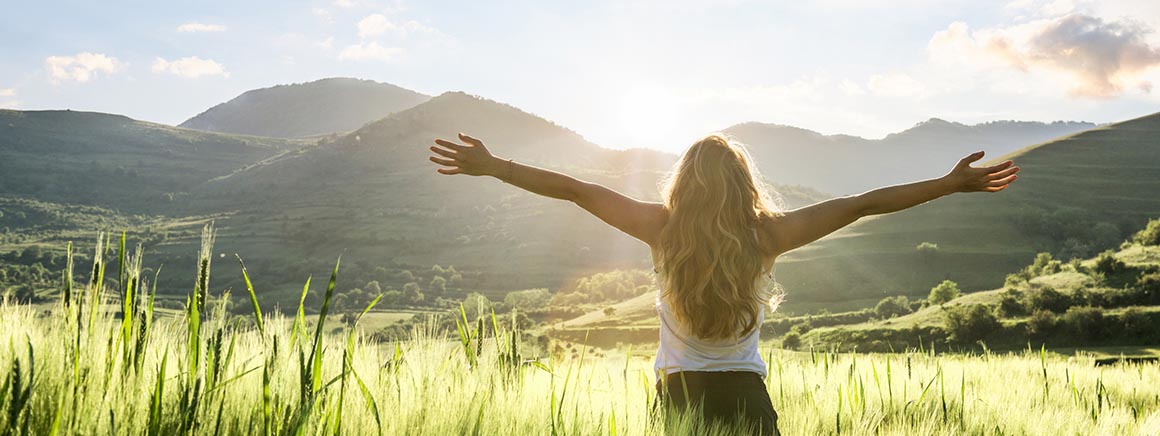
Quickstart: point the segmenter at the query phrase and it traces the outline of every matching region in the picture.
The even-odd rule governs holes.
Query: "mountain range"
[[[417,273],[452,265],[463,274],[457,288],[498,296],[510,290],[538,287],[557,289],[586,274],[617,268],[648,268],[647,248],[570,204],[535,196],[490,179],[439,175],[426,159],[432,137],[452,138],[461,130],[483,139],[496,155],[561,171],[649,200],[658,200],[657,182],[679,156],[647,149],[614,150],[591,143],[577,133],[506,104],[459,92],[392,100],[392,106],[341,117],[343,124],[300,108],[343,106],[368,94],[318,97],[319,88],[350,85],[389,89],[373,82],[334,79],[251,91],[182,124],[189,127],[216,117],[234,122],[219,134],[145,123],[114,115],[68,112],[0,111],[0,195],[58,203],[102,206],[127,215],[154,217],[151,231],[170,235],[147,249],[167,264],[193,264],[196,227],[213,219],[219,226],[218,252],[242,254],[263,293],[294,298],[306,273],[320,274],[341,253],[354,286],[371,279],[399,288]],[[963,276],[964,286],[991,285],[1037,250],[1095,250],[1054,236],[1047,220],[1068,222],[1069,205],[1094,212],[1076,223],[1109,223],[1121,235],[1158,209],[1144,193],[1158,177],[1155,120],[1144,119],[1104,127],[1018,151],[1023,180],[1009,191],[989,196],[969,195],[934,202],[900,214],[869,220],[811,246],[789,254],[778,266],[778,277],[798,304],[874,298],[885,292],[914,293],[938,278]],[[842,194],[877,185],[942,174],[960,156],[982,147],[995,155],[1093,126],[1083,123],[1001,122],[970,126],[935,119],[880,140],[824,135],[791,127],[746,123],[723,130],[748,144],[763,172],[792,208],[828,198],[820,191]],[[1082,165],[1097,165],[1101,178],[1091,180],[1065,175]],[[920,257],[913,247],[920,242],[939,243],[939,258]],[[176,274],[166,284],[183,293],[186,278]],[[290,137],[315,136],[297,139],[245,136],[239,132]],[[261,112],[263,107],[287,110],[277,117]],[[1120,138],[1115,149],[1102,148],[1106,138]]]

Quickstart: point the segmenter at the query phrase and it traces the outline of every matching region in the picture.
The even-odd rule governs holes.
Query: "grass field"
[[[326,334],[328,308],[340,267],[335,266],[316,322],[305,317],[263,317],[255,296],[253,317],[230,317],[213,303],[207,288],[209,250],[203,250],[200,264],[205,266],[183,312],[155,318],[147,278],[140,275],[140,257],[123,255],[123,245],[108,266],[100,255],[88,284],[64,283],[60,301],[51,309],[0,302],[0,410],[0,434],[39,435],[74,434],[474,434],[627,435],[664,433],[662,422],[649,413],[653,397],[652,350],[627,349],[599,355],[584,348],[574,358],[527,355],[503,319],[461,316],[458,332],[434,332],[433,323],[416,329],[410,341],[382,344],[364,339],[357,327],[344,334]],[[962,434],[1157,434],[1160,430],[1160,367],[1155,363],[1126,363],[1096,367],[1093,354],[1062,355],[1033,350],[1011,354],[956,355],[917,350],[896,354],[800,353],[764,348],[769,374],[766,381],[784,435],[846,434],[864,435]],[[692,421],[671,422],[666,431],[675,434],[706,434]],[[115,270],[122,287],[110,290],[101,285]],[[103,302],[119,307],[118,311],[92,310]]]

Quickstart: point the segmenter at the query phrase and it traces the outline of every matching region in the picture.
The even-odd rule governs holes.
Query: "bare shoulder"
[[[783,240],[780,222],[784,217],[784,213],[762,213],[757,218],[758,240],[759,247],[763,255],[768,258],[774,258],[785,251],[780,249],[783,245],[781,242]]]
[[[661,233],[668,221],[670,211],[664,204],[655,202],[646,202],[644,207],[640,210],[644,213],[642,217],[645,224],[646,233],[642,239],[651,247],[655,247],[659,241]]]

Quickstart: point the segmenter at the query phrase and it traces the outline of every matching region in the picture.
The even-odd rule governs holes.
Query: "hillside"
[[[1057,122],[1051,123],[1004,121],[967,125],[932,118],[904,131],[891,134],[882,139],[872,140],[846,135],[826,135],[795,127],[758,123],[745,123],[726,128],[725,132],[750,145],[751,152],[761,164],[767,178],[783,183],[803,185],[840,195],[859,193],[872,188],[940,176],[959,158],[974,151],[985,150],[991,156],[1000,156],[1022,147],[1093,128],[1094,124],[1079,122]]]
[[[867,219],[814,244],[787,254],[777,265],[777,279],[789,291],[789,302],[840,304],[856,302],[868,307],[884,296],[894,294],[920,295],[945,278],[954,280],[967,290],[994,289],[1003,283],[1004,276],[1019,269],[1041,251],[1050,251],[1060,259],[1084,258],[1119,243],[1126,235],[1141,228],[1149,217],[1160,216],[1160,114],[1153,114],[1021,149],[1006,156],[994,158],[992,164],[1012,157],[1021,168],[1020,180],[1009,189],[996,194],[959,194],[891,215]],[[915,248],[922,242],[936,243],[938,249],[921,251]]]
[[[28,111],[0,110],[0,196],[26,197],[49,202],[97,206],[131,212],[155,212],[168,210],[195,186],[216,177],[224,176],[249,164],[301,145],[287,140],[208,133],[144,122],[117,115],[72,111]]]
[[[213,107],[182,123],[181,127],[206,131],[286,138],[348,132],[393,113],[412,107],[429,99],[428,96],[390,84],[351,78],[328,78],[305,83],[282,85],[248,91],[229,101]]]

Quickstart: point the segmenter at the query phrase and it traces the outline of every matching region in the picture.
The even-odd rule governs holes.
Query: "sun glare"
[[[643,146],[658,148],[671,148],[673,144],[661,144],[656,141],[669,135],[662,134],[679,126],[679,118],[681,114],[680,103],[669,91],[658,85],[633,85],[620,99],[620,116],[621,128],[634,143]]]

